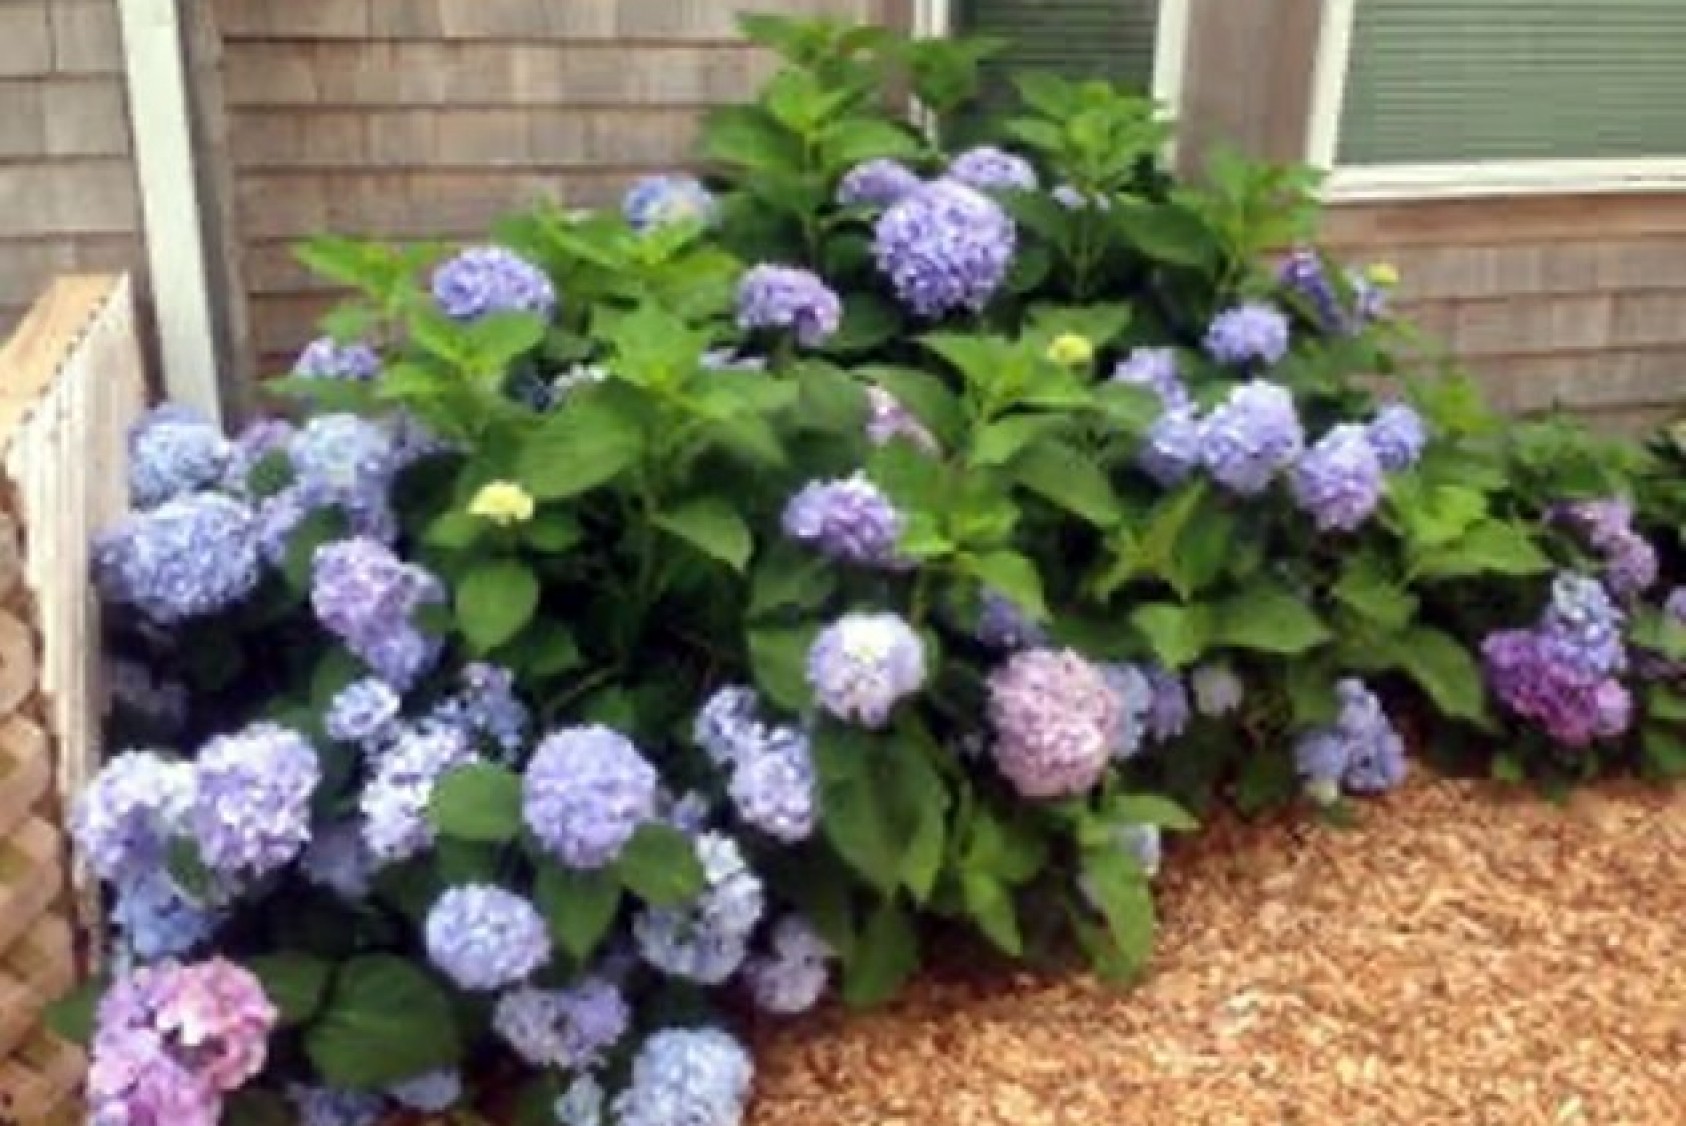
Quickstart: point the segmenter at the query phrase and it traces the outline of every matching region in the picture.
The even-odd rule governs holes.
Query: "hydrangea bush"
[[[1326,810],[1400,784],[1411,744],[1557,782],[1618,765],[1666,775],[1686,768],[1686,597],[1663,576],[1680,574],[1680,451],[1602,442],[1561,421],[1501,427],[1462,377],[1403,378],[1422,343],[1386,313],[1390,270],[1341,271],[1308,245],[1308,175],[1219,157],[1199,187],[1176,185],[1156,163],[1168,132],[1147,102],[1103,85],[1024,77],[1022,109],[960,146],[980,52],[967,43],[903,42],[880,30],[755,18],[745,27],[787,62],[756,101],[713,114],[701,144],[708,182],[677,174],[636,183],[612,215],[537,207],[466,250],[317,240],[304,260],[356,293],[276,387],[300,408],[228,438],[176,407],[151,414],[131,444],[134,514],[95,545],[96,578],[113,620],[114,756],[73,811],[81,854],[111,887],[115,977],[91,1014],[96,1122],[371,1122],[397,1107],[431,1112],[512,1092],[514,1120],[588,1126],[728,1126],[741,1120],[753,1068],[727,1017],[738,1007],[799,1014],[834,987],[852,1005],[884,1000],[917,968],[926,923],[960,924],[1013,959],[1080,949],[1103,975],[1128,980],[1149,955],[1163,831],[1187,831],[1216,800],[1252,809],[1299,798]],[[882,90],[910,83],[931,114],[924,132],[886,112]]]

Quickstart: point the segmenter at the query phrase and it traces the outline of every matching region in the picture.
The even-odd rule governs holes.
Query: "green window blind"
[[[962,33],[999,37],[1011,45],[988,65],[988,81],[998,88],[1013,71],[1047,70],[1073,78],[1102,78],[1147,92],[1151,86],[1158,0],[956,0],[957,24]]]
[[[1686,0],[1357,0],[1337,164],[1358,165],[1686,156]]]

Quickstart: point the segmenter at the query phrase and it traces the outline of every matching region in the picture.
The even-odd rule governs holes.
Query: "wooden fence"
[[[40,1020],[45,1004],[69,988],[86,958],[75,937],[93,933],[90,888],[74,877],[62,828],[64,799],[80,785],[95,760],[96,724],[103,713],[96,608],[87,579],[89,536],[125,509],[125,433],[143,407],[145,389],[128,278],[62,278],[41,298],[0,353],[0,1125],[81,1122],[77,1093],[84,1067],[82,1052],[47,1033]]]

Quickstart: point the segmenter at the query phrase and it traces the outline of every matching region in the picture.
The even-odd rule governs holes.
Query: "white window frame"
[[[1340,166],[1337,162],[1340,134],[1352,48],[1352,36],[1358,0],[1323,0],[1320,34],[1314,66],[1310,119],[1307,135],[1307,162],[1327,173],[1321,195],[1330,202],[1357,202],[1444,198],[1448,199],[1519,195],[1678,191],[1686,189],[1686,157],[1468,161]]]

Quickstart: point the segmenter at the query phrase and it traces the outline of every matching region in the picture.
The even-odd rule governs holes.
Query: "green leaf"
[[[843,170],[869,159],[882,158],[909,159],[919,157],[923,147],[906,129],[877,118],[851,118],[831,124],[820,136],[822,159],[828,169]]]
[[[347,531],[347,524],[343,515],[336,509],[318,509],[309,513],[298,523],[287,537],[282,570],[288,585],[293,591],[306,592],[310,589],[316,552],[319,547],[344,537]]]
[[[1479,666],[1463,645],[1450,635],[1431,627],[1419,626],[1404,634],[1391,654],[1406,673],[1425,691],[1444,714],[1482,725],[1488,722],[1482,676]]]
[[[265,994],[278,1011],[280,1026],[287,1027],[308,1023],[320,1008],[333,968],[329,961],[298,951],[287,951],[245,959],[244,966],[258,978]]]
[[[781,541],[763,553],[753,570],[748,617],[759,618],[781,610],[811,610],[823,604],[835,588],[837,568],[827,560]]]
[[[1192,831],[1200,827],[1198,821],[1180,805],[1168,798],[1152,794],[1118,794],[1107,800],[1106,809],[1109,820],[1128,825],[1150,825],[1174,831]]]
[[[555,499],[580,494],[612,480],[639,458],[644,451],[644,435],[637,415],[625,398],[605,393],[608,388],[592,387],[575,392],[564,406],[548,416],[529,436],[518,452],[518,475],[522,484],[538,499]]]
[[[584,658],[572,633],[554,622],[547,622],[543,630],[531,632],[521,639],[517,652],[510,654],[510,663],[519,665],[524,672],[535,677],[550,677],[578,668],[584,663]]]
[[[1013,465],[1013,473],[1019,484],[1057,505],[1100,527],[1109,527],[1123,518],[1123,509],[1109,479],[1091,458],[1086,457],[1067,444],[1059,442],[1040,442],[1027,449]]]
[[[845,963],[842,990],[844,1000],[850,1006],[860,1008],[872,1006],[890,1000],[918,967],[919,955],[917,935],[908,915],[892,901],[884,901],[876,910],[867,923],[850,959]]]
[[[1145,876],[1123,849],[1104,847],[1084,851],[1081,865],[1087,891],[1104,918],[1112,941],[1124,964],[1138,973],[1152,952],[1155,928],[1155,913],[1151,891]]]
[[[705,874],[690,839],[681,831],[664,823],[649,822],[641,826],[625,846],[614,866],[616,874],[626,888],[654,907],[677,906],[696,898],[705,887]]]
[[[1225,600],[1214,611],[1214,639],[1218,644],[1290,656],[1303,653],[1327,641],[1331,634],[1312,610],[1290,592],[1270,581],[1256,581],[1239,593]]]
[[[1389,490],[1389,503],[1403,524],[1415,552],[1455,542],[1486,515],[1487,498],[1479,492],[1461,486],[1412,484],[1409,477],[1395,478]]]
[[[497,312],[480,318],[468,325],[464,333],[464,343],[468,353],[469,365],[476,370],[489,373],[501,373],[519,357],[537,347],[544,339],[546,328],[545,319],[535,313],[512,312]]]
[[[576,961],[584,962],[595,952],[611,928],[621,901],[621,885],[609,871],[575,871],[546,860],[538,864],[534,887],[534,903],[545,918],[552,939]]]
[[[1399,630],[1407,626],[1416,614],[1420,600],[1389,575],[1385,563],[1375,554],[1359,554],[1348,562],[1332,592],[1335,598],[1361,616],[1389,630]]]
[[[1184,667],[1194,662],[1211,646],[1213,630],[1212,613],[1208,606],[1155,603],[1139,607],[1130,614],[1130,622],[1146,639],[1156,659],[1167,668],[1175,669]]]
[[[463,511],[449,510],[442,513],[428,526],[423,535],[423,540],[427,545],[448,549],[462,549],[472,545],[492,527],[484,520]]]
[[[860,384],[847,373],[829,363],[809,362],[800,365],[795,372],[799,395],[796,418],[805,429],[852,437],[862,432],[867,415],[866,395]]]
[[[1048,846],[1033,820],[1021,809],[1009,809],[1000,816],[980,804],[972,809],[969,817],[963,818],[965,843],[961,851],[964,869],[987,873],[1008,884],[1021,884],[1033,879],[1048,862]]]
[[[966,911],[986,937],[1005,953],[1018,958],[1023,955],[1023,941],[1018,922],[1017,913],[1011,889],[985,872],[969,871],[962,876],[961,887]]]
[[[1215,583],[1236,558],[1238,517],[1232,512],[1212,505],[1199,505],[1182,528],[1167,559],[1162,562],[1161,569],[1168,582],[1186,600]]]
[[[1630,633],[1632,643],[1671,661],[1686,662],[1686,626],[1672,615],[1643,607],[1634,612]]]
[[[1047,621],[1050,615],[1045,601],[1041,579],[1034,563],[1025,556],[1009,551],[997,551],[974,556],[968,555],[962,558],[963,565],[969,573],[997,593],[1007,598],[1034,621]]]
[[[868,352],[878,348],[897,334],[902,329],[902,320],[893,307],[871,296],[852,296],[845,299],[843,317],[837,332],[825,341],[822,347],[826,353],[845,356]]]
[[[759,170],[794,170],[801,166],[801,146],[799,140],[757,106],[738,105],[721,108],[709,113],[704,122],[700,145],[701,156],[709,161]]]
[[[717,496],[703,496],[656,515],[654,524],[705,554],[739,571],[745,568],[753,549],[752,535],[745,521],[730,504]]]
[[[1416,554],[1412,571],[1417,579],[1440,579],[1493,573],[1523,577],[1552,570],[1553,563],[1525,530],[1513,524],[1492,520],[1484,520],[1470,528],[1453,542]]]
[[[297,1120],[293,1107],[280,1094],[258,1088],[245,1088],[231,1093],[223,1104],[219,1121],[222,1126],[294,1126]]]
[[[978,467],[1002,465],[1010,461],[1030,444],[1064,427],[1067,421],[1063,416],[1055,414],[1014,415],[989,424],[977,433],[969,459],[971,464]]]
[[[452,770],[441,777],[433,787],[429,804],[429,820],[440,833],[459,840],[490,843],[504,843],[514,839],[521,830],[521,778],[508,768],[488,763],[476,763]]]
[[[1648,777],[1663,780],[1674,780],[1686,777],[1686,738],[1681,735],[1679,722],[1672,724],[1648,723],[1641,728],[1640,740],[1644,771]]]
[[[524,563],[509,559],[490,559],[477,564],[463,579],[457,589],[455,605],[458,623],[471,648],[478,654],[485,654],[514,637],[532,618],[539,601],[539,584],[532,571]]]
[[[443,989],[418,964],[397,955],[369,954],[346,961],[336,977],[327,1002],[316,1021],[304,1032],[305,1051],[319,1076],[332,1085],[356,1089],[378,1088],[419,1074],[456,1064],[462,1053],[452,1003]]]
[[[49,1029],[64,1040],[82,1047],[90,1045],[93,1038],[97,1009],[104,994],[111,984],[109,976],[101,975],[80,983],[68,993],[49,1004],[44,1012],[44,1022]]]
[[[942,852],[942,823],[947,804],[947,791],[923,752],[909,740],[879,735],[828,722],[819,725],[812,744],[819,785],[825,835],[841,857],[865,880],[887,896],[902,885],[926,893],[934,883]]]
[[[751,630],[747,636],[750,660],[756,687],[777,706],[792,713],[803,713],[811,703],[811,691],[806,678],[806,657],[818,630],[817,626],[810,624],[790,627],[762,627]]]
[[[952,444],[960,431],[962,416],[960,402],[942,379],[927,372],[905,367],[872,366],[856,369],[857,376],[889,393],[935,436],[942,444]]]
[[[1176,265],[1201,268],[1213,260],[1216,249],[1210,230],[1199,216],[1179,204],[1154,204],[1128,199],[1116,199],[1109,214],[1128,239],[1148,257]]]
[[[584,531],[577,517],[571,512],[564,509],[553,508],[540,512],[520,530],[526,543],[543,552],[557,554],[569,551],[584,539]]]

